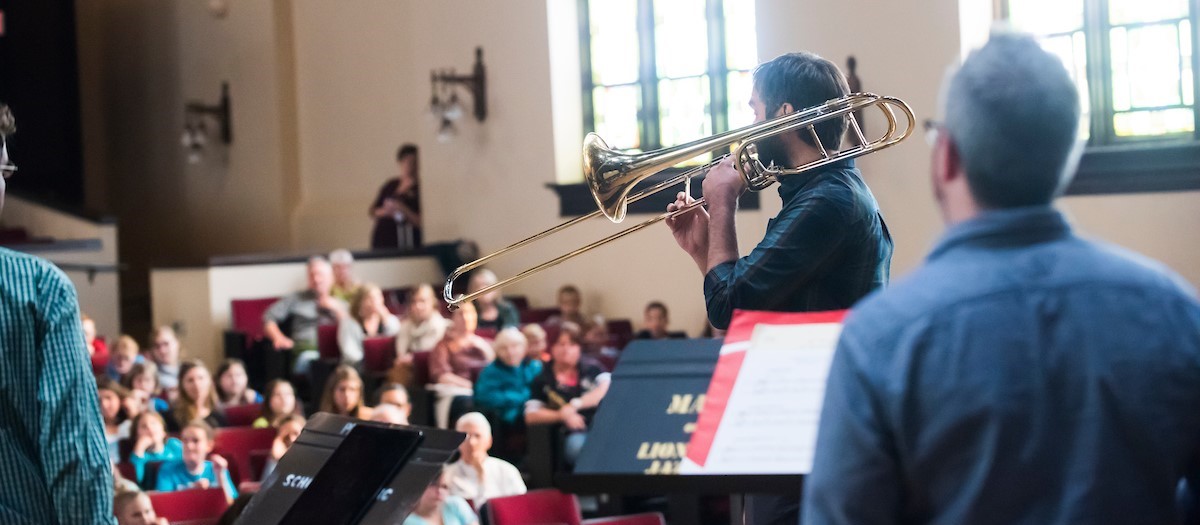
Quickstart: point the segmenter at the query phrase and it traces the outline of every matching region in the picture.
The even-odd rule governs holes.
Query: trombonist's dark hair
[[[822,104],[829,100],[843,97],[850,93],[846,78],[835,64],[815,54],[808,52],[787,53],[760,65],[754,71],[754,86],[766,109],[768,120],[783,103],[790,103],[795,111]],[[815,125],[815,132],[826,149],[833,150],[839,149],[847,127],[846,118],[834,118]],[[817,146],[806,128],[796,130],[800,139],[811,146]]]

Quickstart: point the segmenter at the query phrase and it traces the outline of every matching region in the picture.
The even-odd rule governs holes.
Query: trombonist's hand
[[[733,167],[733,158],[729,157],[724,159],[710,169],[708,171],[703,182],[703,194],[706,198],[706,202],[710,207],[717,206],[724,208],[736,209],[737,199],[748,189],[744,177]]]
[[[666,221],[678,245],[691,256],[703,273],[707,271],[707,257],[709,242],[709,216],[707,211],[702,207]],[[667,206],[667,212],[674,212],[687,206],[696,200],[684,192],[679,192],[675,201]]]

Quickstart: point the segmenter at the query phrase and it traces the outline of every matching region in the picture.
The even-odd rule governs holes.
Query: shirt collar
[[[1071,228],[1062,213],[1049,206],[1031,206],[987,211],[974,218],[952,226],[946,231],[926,259],[932,260],[957,247],[968,245],[992,247],[1017,246],[1034,244],[1062,238],[1071,234]]]
[[[779,193],[782,199],[786,203],[796,195],[810,187],[817,180],[819,175],[827,172],[846,169],[853,169],[855,165],[853,158],[848,158],[830,163],[824,166],[803,173],[791,175],[784,175],[779,178]]]

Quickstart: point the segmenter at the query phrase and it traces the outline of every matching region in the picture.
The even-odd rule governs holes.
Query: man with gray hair
[[[1080,238],[1052,205],[1074,171],[1079,105],[1076,89],[1060,61],[1027,36],[997,34],[958,69],[944,93],[947,122],[939,127],[932,157],[932,186],[948,229],[921,268],[889,290],[867,297],[848,316],[829,373],[813,469],[805,481],[805,525],[904,523],[1004,524],[1017,523],[1177,523],[1176,493],[1182,479],[1197,474],[1200,438],[1200,309],[1192,290],[1163,266],[1122,249]]]
[[[314,256],[309,259],[307,265],[307,288],[280,298],[265,311],[263,317],[263,333],[277,351],[292,350],[294,359],[293,374],[305,375],[312,361],[318,358],[317,346],[318,326],[325,324],[335,325],[344,317],[348,316],[349,307],[346,302],[332,295],[333,275],[330,263],[322,257]],[[288,333],[283,332],[286,326]]]
[[[109,463],[96,387],[86,349],[75,287],[59,269],[44,259],[0,248],[0,436],[0,524],[115,524],[112,514],[112,467]],[[7,106],[0,102],[0,207],[8,180],[17,169],[8,156],[7,137],[15,131],[15,121]]]

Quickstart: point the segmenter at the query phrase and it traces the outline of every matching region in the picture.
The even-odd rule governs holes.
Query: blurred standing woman
[[[371,249],[402,248],[416,248],[422,246],[422,225],[419,192],[418,150],[414,144],[403,144],[397,152],[398,175],[384,184],[372,205],[370,215],[375,221],[372,237]]]

